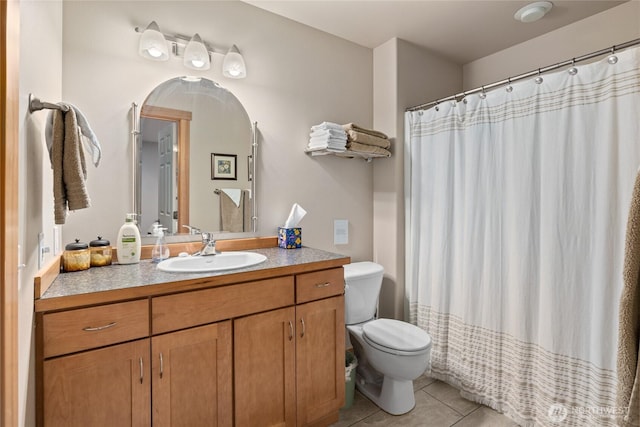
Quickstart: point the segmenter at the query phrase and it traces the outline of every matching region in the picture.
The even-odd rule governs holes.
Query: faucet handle
[[[207,232],[201,232],[202,239],[203,243],[207,243],[214,242],[213,235],[213,233]]]
[[[200,234],[201,232],[201,230],[199,228],[185,224],[181,226],[189,230],[189,234]]]

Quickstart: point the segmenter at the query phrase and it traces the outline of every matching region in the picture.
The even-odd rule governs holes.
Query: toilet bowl
[[[358,361],[356,380],[356,386],[359,391],[388,413],[398,415],[408,412],[415,406],[413,383],[428,367],[431,347],[431,338],[424,330],[408,323],[392,319],[376,319],[375,314],[384,270],[382,266],[371,262],[362,262],[345,265],[345,319],[346,327]]]

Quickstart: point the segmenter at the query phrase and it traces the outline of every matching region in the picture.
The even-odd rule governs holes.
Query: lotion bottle
[[[127,213],[125,222],[120,229],[117,238],[117,258],[119,264],[132,264],[140,262],[141,248],[141,237],[135,220],[136,214],[134,213]]]

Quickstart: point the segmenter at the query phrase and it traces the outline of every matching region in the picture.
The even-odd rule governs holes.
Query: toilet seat
[[[431,346],[431,339],[427,332],[416,326],[402,321],[391,319],[378,319],[366,323],[362,327],[362,336],[367,343],[378,350],[391,354],[412,356],[428,352]]]

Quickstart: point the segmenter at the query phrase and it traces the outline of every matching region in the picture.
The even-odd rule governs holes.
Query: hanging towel
[[[234,204],[238,207],[240,206],[241,196],[241,189],[236,189],[224,188],[220,190],[225,193],[232,200]]]
[[[75,210],[90,207],[90,199],[85,186],[86,176],[86,166],[83,151],[81,145],[75,111],[71,108],[67,113],[57,110],[53,110],[51,161],[53,172],[54,214],[56,224],[64,224],[68,210]]]
[[[359,132],[371,135],[371,136],[380,137],[378,138],[388,139],[388,136],[382,132],[374,130],[363,128],[353,123],[349,123],[342,126],[345,131],[353,130]]]
[[[60,103],[57,105],[65,106],[71,109],[75,112],[77,122],[80,132],[82,141],[86,151],[91,154],[92,161],[96,168],[98,167],[101,157],[101,147],[99,142],[88,121],[82,112],[74,105],[67,103]],[[52,110],[49,113],[45,128],[45,138],[50,157],[51,159],[51,155],[53,140],[53,134],[54,112],[58,110]]]
[[[635,181],[627,224],[623,276],[624,284],[620,301],[619,312],[619,326],[617,364],[617,373],[618,377],[616,406],[626,413],[620,416],[619,425],[625,427],[640,426],[640,294],[640,170]]]
[[[248,232],[252,231],[252,213],[251,204],[252,200],[251,195],[251,189],[242,190],[242,194],[244,214],[243,216],[244,218],[243,231]]]
[[[228,196],[226,192],[222,191],[220,193],[220,227],[222,232],[243,232],[244,210],[244,204],[242,200],[243,198],[242,191],[240,194],[240,202],[237,206],[234,201]]]

